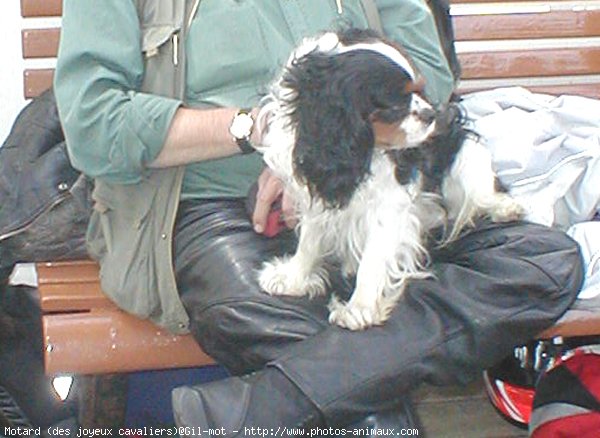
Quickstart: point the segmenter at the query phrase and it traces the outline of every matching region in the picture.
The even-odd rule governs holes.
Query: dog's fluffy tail
[[[443,184],[443,195],[452,225],[449,233],[444,239],[443,244],[453,240],[467,227],[472,226],[476,218],[488,216],[493,222],[504,222],[521,219],[525,210],[508,194],[498,191],[496,177],[492,167],[492,158],[490,153],[479,140],[467,137],[451,169],[450,174]]]

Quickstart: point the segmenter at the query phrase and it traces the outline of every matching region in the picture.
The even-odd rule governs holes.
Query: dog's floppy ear
[[[399,122],[410,103],[410,92],[406,86],[412,82],[411,77],[402,67],[388,57],[376,51],[358,48],[337,52],[333,50],[314,50],[290,61],[280,83],[287,90],[286,97],[290,120],[296,133],[296,141],[293,153],[294,172],[308,187],[312,195],[321,198],[328,206],[343,207],[348,204],[359,184],[368,176],[375,142],[371,119],[376,112],[391,112],[394,117],[386,122]]]
[[[358,185],[368,175],[374,142],[374,136],[369,118],[369,110],[366,106],[361,95],[360,83],[347,58],[353,54],[335,55],[313,52],[294,61],[289,65],[283,80],[283,85],[291,90],[289,103],[290,117],[296,133],[296,141],[293,153],[294,169],[297,178],[301,179],[308,187],[312,195],[321,198],[328,206],[343,207],[348,203]]]

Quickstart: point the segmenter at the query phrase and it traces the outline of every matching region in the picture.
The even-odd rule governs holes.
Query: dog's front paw
[[[296,296],[307,296],[311,297],[322,294],[326,291],[327,285],[327,275],[325,271],[321,270],[304,275],[292,260],[294,259],[284,258],[276,258],[271,262],[265,263],[259,274],[258,280],[261,287],[265,292],[271,295]]]
[[[489,215],[492,221],[497,223],[514,221],[522,219],[525,215],[525,210],[522,205],[509,195],[502,193],[496,195],[496,201],[489,213]]]
[[[329,323],[354,331],[367,329],[372,326],[383,324],[387,319],[388,315],[383,314],[377,306],[366,306],[351,302],[344,303],[334,296],[329,303]]]

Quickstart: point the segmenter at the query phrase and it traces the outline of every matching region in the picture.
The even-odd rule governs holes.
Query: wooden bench
[[[95,262],[87,261],[40,263],[36,265],[41,308],[44,315],[42,324],[45,344],[45,367],[48,374],[70,373],[75,374],[96,374],[201,366],[215,363],[212,359],[204,353],[190,335],[176,336],[148,321],[136,318],[120,310],[104,296],[100,288],[98,267]]]
[[[462,79],[459,92],[465,92],[510,85],[522,85],[534,91],[556,94],[572,94],[600,98],[600,1],[521,1],[505,2],[453,0],[452,10],[459,57],[462,67]],[[212,359],[202,352],[190,336],[174,336],[146,321],[142,321],[117,309],[100,291],[97,265],[91,261],[54,262],[36,264],[43,317],[46,370],[48,374],[76,374],[93,375],[141,370],[199,366],[213,363]],[[60,33],[59,27],[22,30],[24,60],[55,57]],[[558,324],[542,333],[540,337],[600,335],[600,313],[569,313]],[[52,84],[53,68],[26,68],[24,72],[24,95],[28,98],[35,97]],[[61,16],[61,0],[21,0],[22,17],[40,17]]]

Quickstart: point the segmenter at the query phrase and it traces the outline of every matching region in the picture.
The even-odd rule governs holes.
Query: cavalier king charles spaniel
[[[335,297],[329,302],[330,322],[351,330],[360,330],[386,321],[409,280],[428,277],[426,239],[428,231],[443,226],[447,230],[442,244],[453,239],[477,217],[486,216],[497,222],[516,220],[522,218],[523,208],[498,188],[490,154],[477,136],[464,128],[462,112],[456,104],[435,110],[421,94],[422,82],[415,67],[403,50],[371,31],[352,29],[336,33],[329,32],[305,41],[294,51],[263,105],[258,120],[264,127],[263,142],[259,149],[268,165],[282,181],[297,203],[299,242],[295,254],[266,262],[259,274],[259,283],[267,294],[301,297],[325,293],[328,287],[328,262],[335,258],[345,276],[356,276],[354,292],[346,303]]]

